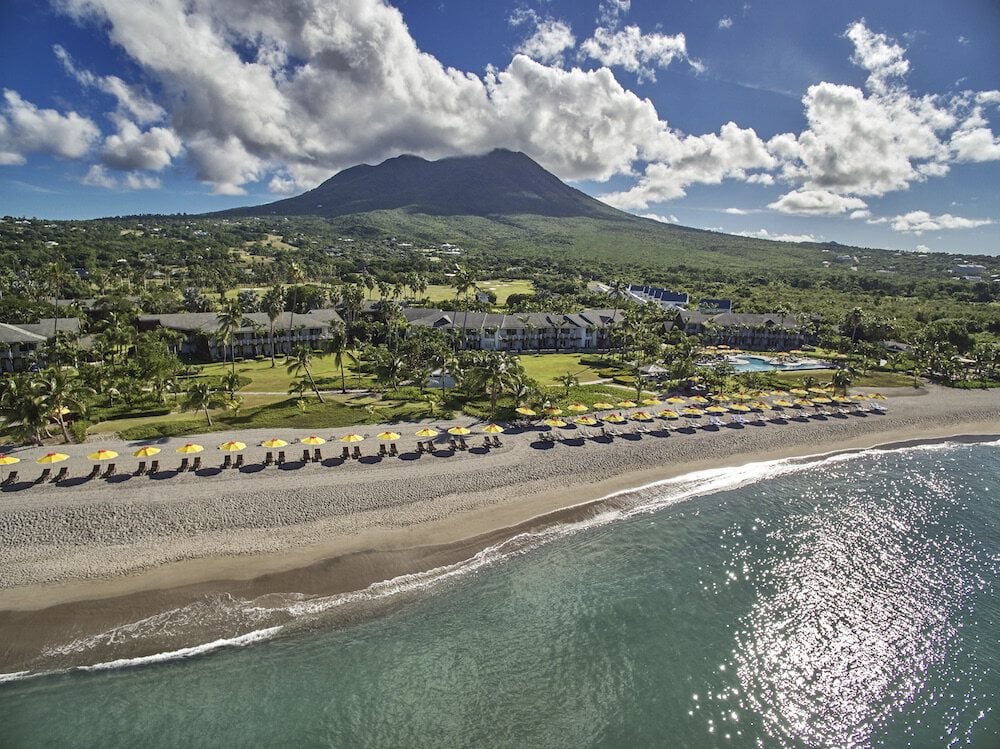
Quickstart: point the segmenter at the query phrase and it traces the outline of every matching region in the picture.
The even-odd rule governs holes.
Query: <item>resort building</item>
[[[685,335],[699,335],[707,345],[726,345],[731,347],[752,350],[769,350],[778,351],[795,349],[816,342],[815,337],[806,332],[801,322],[794,315],[768,314],[745,314],[726,312],[683,311],[679,313],[676,322],[667,323],[668,330],[681,326]]]
[[[628,289],[629,296],[635,301],[646,303],[655,303],[666,309],[685,309],[689,302],[689,297],[687,293],[674,291],[646,285],[631,284]]]
[[[467,348],[480,350],[527,351],[553,350],[558,351],[582,351],[607,349],[609,345],[609,332],[614,324],[622,322],[623,310],[595,309],[569,314],[541,312],[519,314],[487,313],[461,310],[451,311],[437,309],[407,308],[402,311],[409,325],[459,331]]]
[[[45,318],[31,324],[18,324],[0,323],[0,372],[24,371],[37,363],[43,363],[39,353],[47,341],[53,338],[58,331],[78,336],[80,329],[80,319],[74,318]]]
[[[154,314],[140,315],[138,319],[139,331],[146,331],[162,328],[176,331],[185,335],[177,353],[205,360],[220,361],[230,356],[230,347],[236,359],[271,355],[270,322],[266,313],[248,313],[244,315],[244,324],[234,333],[232,342],[224,344],[218,337],[219,319],[215,312],[198,313]],[[342,321],[335,309],[317,309],[303,314],[283,313],[274,321],[274,354],[289,352],[303,344],[313,349],[320,348],[323,342],[331,337],[331,328]]]

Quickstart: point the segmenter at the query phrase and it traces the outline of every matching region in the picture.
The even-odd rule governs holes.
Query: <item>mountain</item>
[[[222,215],[238,216],[293,215],[311,215],[329,218],[387,210],[396,210],[433,216],[497,216],[528,215],[622,219],[633,218],[565,184],[523,153],[499,149],[482,156],[463,156],[431,161],[412,155],[403,155],[387,160],[376,166],[360,165],[345,170],[304,194],[265,205],[224,211]]]

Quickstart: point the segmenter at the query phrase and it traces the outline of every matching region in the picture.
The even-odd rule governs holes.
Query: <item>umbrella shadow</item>
[[[634,442],[642,440],[642,435],[636,432],[624,432],[619,435],[623,438]]]
[[[399,454],[399,459],[407,461],[412,461],[417,460],[421,457],[421,453],[414,451],[409,452],[404,452]]]
[[[220,475],[222,473],[222,469],[219,467],[206,467],[198,470],[193,473],[200,477],[208,477]]]
[[[238,472],[242,474],[254,474],[262,472],[267,467],[262,463],[255,463],[253,464],[245,464],[238,469]]]
[[[327,458],[321,461],[320,465],[324,467],[329,467],[329,468],[341,466],[346,462],[343,458],[339,457],[335,458]]]
[[[285,461],[282,465],[278,466],[279,470],[286,471],[291,471],[298,470],[304,467],[305,463],[301,461]]]
[[[376,455],[368,455],[360,458],[357,462],[363,464],[368,465],[372,465],[377,464],[382,462],[382,456]]]
[[[585,438],[581,436],[576,436],[568,438],[562,440],[563,444],[574,447],[581,447],[585,445]]]
[[[106,483],[111,484],[121,484],[131,480],[134,477],[130,474],[122,473],[124,474],[116,474],[105,479]]]
[[[2,487],[1,492],[19,492],[32,487],[35,485],[33,481],[21,481]]]
[[[92,479],[87,476],[78,476],[65,479],[57,484],[60,488],[66,487],[69,488],[79,486],[86,483],[89,483]]]
[[[555,443],[541,440],[537,440],[530,443],[530,447],[537,450],[547,450],[555,448]]]

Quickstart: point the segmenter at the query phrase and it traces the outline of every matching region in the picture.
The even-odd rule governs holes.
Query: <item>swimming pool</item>
[[[732,364],[736,372],[796,371],[803,370],[828,369],[833,367],[832,362],[814,359],[801,359],[783,362],[769,357],[741,355],[727,357],[727,361]],[[713,363],[705,363],[704,366],[712,366]]]

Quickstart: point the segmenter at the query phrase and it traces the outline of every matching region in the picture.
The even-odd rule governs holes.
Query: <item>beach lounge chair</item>
[[[233,467],[234,469],[238,470],[243,467],[244,463],[244,458],[243,454],[237,454]]]
[[[424,443],[425,442],[419,441],[416,443],[416,447],[418,454],[422,454],[426,452],[426,449]]]
[[[89,480],[96,478],[100,475],[101,467],[99,464],[95,464],[89,474],[87,474],[86,479]]]
[[[346,446],[344,446],[342,450],[342,454],[341,456],[343,460],[347,460],[350,459],[350,447]]]
[[[386,446],[383,442],[379,447],[378,455],[381,457],[388,457],[388,453],[386,447]]]
[[[159,472],[159,464],[158,460],[153,460],[150,464],[149,469],[147,475],[151,476]]]
[[[137,468],[132,475],[138,476],[146,474],[146,461],[140,461],[140,462]],[[88,478],[94,478],[97,471],[92,471]],[[95,465],[95,469],[99,472],[99,468]]]
[[[303,450],[302,455],[302,462],[305,463],[311,462],[311,456],[308,448]]]
[[[59,472],[53,480],[53,483],[57,483],[67,478],[68,476],[69,468],[65,466],[60,468]]]
[[[116,464],[112,462],[113,463],[109,463],[106,469],[102,475],[102,478],[108,478],[116,474]]]
[[[493,446],[497,447],[501,447],[502,443],[498,436],[494,435],[492,439],[493,441]]]
[[[492,444],[489,436],[488,435],[484,437],[484,440],[483,445],[486,449],[490,449],[492,446]]]
[[[189,467],[189,458],[183,457],[180,465],[177,472],[184,472],[188,471]]]
[[[361,455],[360,447],[356,445],[353,449],[352,459],[358,460],[362,458],[362,453]]]
[[[399,453],[396,445],[394,442],[389,444],[389,452],[390,456],[398,457]]]
[[[277,457],[276,464],[281,467],[286,461],[285,451],[279,451]]]
[[[230,469],[232,466],[232,456],[229,454],[225,454],[223,462],[220,469]]]
[[[274,464],[274,457],[272,451],[267,451],[265,457],[264,466],[270,466]]]
[[[192,472],[200,470],[202,466],[201,463],[201,456],[196,456],[193,460],[191,467]],[[111,467],[113,469],[113,463]]]
[[[449,439],[449,445],[452,451],[454,452],[458,450],[458,445],[456,439],[453,437]]]
[[[44,468],[40,476],[36,479],[35,484],[46,483],[44,482],[48,481],[51,475],[51,468]]]
[[[313,452],[313,461],[318,463],[322,462],[323,458],[320,448],[316,447]]]
[[[5,487],[10,485],[14,483],[17,479],[18,475],[18,471],[12,471],[5,477],[0,485]]]
[[[468,449],[468,445],[464,437],[460,437],[459,439],[459,443],[460,449],[464,451]]]

